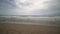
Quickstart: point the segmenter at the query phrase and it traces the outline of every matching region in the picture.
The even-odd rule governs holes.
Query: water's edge
[[[55,17],[33,17],[29,16],[27,17],[15,16],[0,16],[0,23],[6,23],[19,24],[26,24],[39,25],[43,25],[56,26],[60,26],[60,16],[58,17],[59,16]]]

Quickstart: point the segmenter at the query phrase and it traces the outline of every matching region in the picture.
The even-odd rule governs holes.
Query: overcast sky
[[[57,16],[55,15],[60,15],[60,0],[32,0],[34,1],[30,0],[0,0],[0,15],[52,15]]]

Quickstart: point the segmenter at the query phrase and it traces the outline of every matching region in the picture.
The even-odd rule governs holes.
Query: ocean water
[[[38,17],[26,16],[0,16],[0,23],[6,23],[19,24],[27,24],[38,25],[42,25],[55,26],[60,26],[60,16],[50,17]]]

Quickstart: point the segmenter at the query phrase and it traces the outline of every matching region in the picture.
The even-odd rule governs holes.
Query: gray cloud
[[[24,9],[25,8],[20,8],[16,5],[15,0],[0,0],[0,14],[4,14],[8,15],[6,14],[11,15],[22,15],[20,14],[24,15],[22,14],[31,15],[54,15],[54,16],[58,15],[59,17],[60,13],[60,0],[57,0],[45,1],[43,4],[47,6],[43,9],[36,9],[34,10],[30,13],[26,13]],[[29,4],[31,3],[26,4],[22,3],[20,3],[20,5],[27,6],[31,5]]]
[[[11,0],[0,0],[0,9],[3,8],[3,9],[6,8],[6,9],[11,8],[15,6],[15,4],[14,0],[13,1]]]

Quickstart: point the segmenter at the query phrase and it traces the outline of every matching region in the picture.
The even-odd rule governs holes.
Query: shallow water
[[[38,17],[26,16],[27,17],[19,16],[0,16],[0,23],[7,23],[20,24],[28,24],[39,25],[43,25],[56,26],[60,26],[60,16],[58,17]]]

